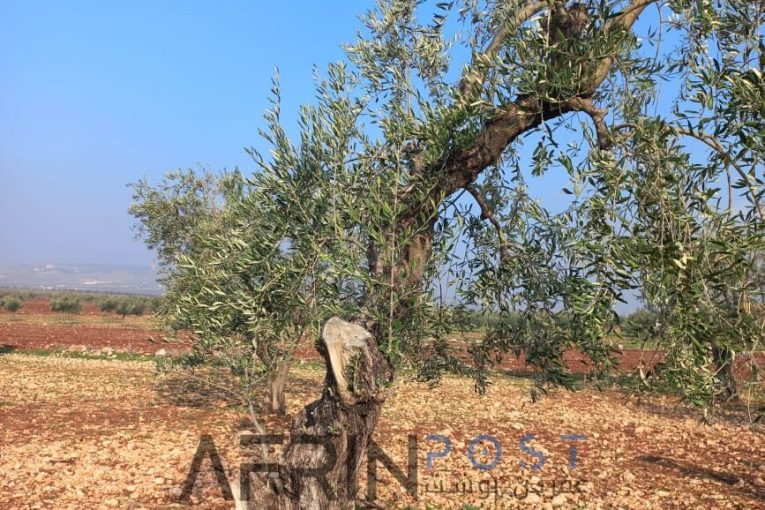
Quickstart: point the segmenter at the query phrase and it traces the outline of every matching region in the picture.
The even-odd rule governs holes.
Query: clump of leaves
[[[655,337],[658,326],[658,314],[645,309],[640,309],[631,313],[625,318],[621,329],[623,334],[631,338],[639,340],[647,340]]]
[[[110,296],[103,299],[99,300],[99,307],[102,312],[113,313],[121,315],[141,315],[155,309],[159,300],[158,298],[143,296]]]
[[[82,308],[82,300],[78,296],[66,294],[60,294],[50,298],[50,308],[52,312],[69,313],[79,313]]]
[[[15,297],[9,296],[4,297],[0,299],[0,307],[1,307],[10,312],[15,312],[21,309],[23,302],[19,299]]]

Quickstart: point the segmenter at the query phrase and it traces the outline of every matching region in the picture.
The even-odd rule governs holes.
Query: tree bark
[[[287,378],[290,368],[290,364],[289,360],[277,362],[269,373],[268,378],[268,391],[266,399],[266,403],[268,408],[271,412],[282,416],[286,414],[286,407],[284,390]]]
[[[734,356],[732,351],[729,347],[717,345],[717,342],[712,342],[712,355],[715,366],[721,385],[721,397],[728,402],[738,399],[738,394],[737,387],[733,370],[733,364]]]
[[[393,378],[392,366],[379,350],[374,336],[363,326],[347,322],[336,317],[329,320],[324,327],[320,351],[327,364],[327,372],[321,398],[305,407],[293,420],[289,439],[278,468],[278,474],[272,478],[262,496],[253,499],[250,507],[285,510],[353,510],[356,498],[359,469]]]

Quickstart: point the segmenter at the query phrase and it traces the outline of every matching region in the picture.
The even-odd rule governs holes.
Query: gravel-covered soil
[[[417,438],[418,501],[410,497],[382,466],[378,466],[378,508],[461,508],[466,502],[482,508],[617,508],[750,509],[765,508],[765,435],[761,428],[749,426],[745,408],[725,410],[712,426],[701,424],[698,412],[680,405],[674,396],[658,396],[640,401],[614,389],[602,393],[589,389],[574,393],[559,391],[531,404],[526,380],[500,377],[485,396],[475,394],[470,380],[449,377],[433,391],[404,377],[386,406],[375,439],[398,466],[406,473],[408,434]],[[209,459],[204,462],[190,499],[178,501],[202,434],[211,435],[231,481],[238,477],[237,465],[251,459],[238,445],[238,433],[248,424],[244,410],[232,397],[179,374],[159,375],[151,362],[76,359],[13,353],[0,355],[0,509],[97,509],[234,508],[222,498]],[[323,371],[297,367],[291,373],[288,389],[288,412],[293,414],[304,404],[318,397]],[[495,436],[503,452],[494,469],[481,470],[472,465],[466,449],[471,440],[482,433]],[[495,447],[483,442],[474,450],[476,463],[487,465],[497,458]],[[259,413],[268,433],[286,433],[288,420]],[[570,442],[560,440],[566,433],[586,436],[577,444],[576,469],[569,469]],[[427,434],[439,434],[450,439],[453,451],[446,457],[433,457],[445,447],[443,441],[427,441]],[[539,472],[527,468],[540,460],[543,453],[546,461]],[[536,437],[522,445],[533,450],[522,450],[520,440],[530,433]],[[434,469],[426,469],[429,451]]]

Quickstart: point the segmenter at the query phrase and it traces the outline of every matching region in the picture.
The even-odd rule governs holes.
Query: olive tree
[[[191,352],[171,360],[162,360],[163,367],[194,369],[201,366],[221,368],[232,372],[239,384],[223,386],[246,403],[255,426],[259,427],[254,405],[261,386],[267,389],[266,406],[272,412],[284,414],[286,410],[284,391],[293,352],[308,326],[307,317],[294,300],[283,302],[283,295],[299,294],[307,274],[296,275],[285,263],[289,261],[278,253],[284,233],[274,229],[269,216],[274,211],[263,208],[245,224],[236,224],[231,209],[247,197],[249,188],[239,172],[215,174],[208,171],[190,171],[169,172],[160,183],[152,185],[144,179],[132,185],[133,201],[129,211],[137,218],[137,233],[158,255],[161,282],[166,290],[157,313],[173,340],[188,345]],[[219,240],[236,235],[239,242],[222,248]],[[253,195],[260,197],[266,190],[261,185]],[[274,312],[286,306],[284,315]],[[268,277],[267,290],[260,286]],[[216,384],[209,377],[206,382]]]
[[[231,202],[222,232],[199,240],[206,257],[178,263],[190,269],[186,302],[211,322],[220,319],[203,311],[228,310],[255,331],[261,326],[278,337],[296,323],[313,332],[328,369],[321,398],[296,415],[277,473],[257,498],[258,508],[353,508],[359,467],[387,397],[394,391],[398,366],[416,365],[422,378],[434,381],[446,370],[473,376],[480,392],[489,385],[493,363],[506,352],[522,353],[537,368],[535,392],[572,381],[563,354],[574,347],[588,356],[596,376],[616,363],[608,334],[617,322],[615,307],[629,289],[640,289],[646,302],[672,320],[662,333],[670,351],[666,369],[691,399],[705,404],[721,378],[707,369],[714,357],[724,365],[729,353],[756,345],[761,335],[757,317],[740,304],[762,301],[753,273],[762,245],[763,92],[762,3],[749,1],[621,0],[576,3],[557,0],[460,0],[433,3],[413,0],[383,0],[363,16],[359,40],[346,46],[347,59],[331,66],[317,84],[317,101],[300,109],[299,137],[290,141],[280,119],[278,86],[263,134],[272,146],[268,156],[251,151],[259,168],[246,182],[249,191]],[[485,310],[492,318],[480,341],[462,352],[451,352],[446,336],[465,325],[459,308]],[[564,176],[566,200],[553,205],[539,197],[540,176],[551,173]],[[303,476],[306,468],[325,465],[332,460],[323,478]]]

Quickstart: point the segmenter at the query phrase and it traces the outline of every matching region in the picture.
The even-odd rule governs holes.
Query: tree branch
[[[411,267],[423,267],[429,256],[433,235],[433,226],[440,206],[446,198],[463,188],[472,185],[484,170],[497,164],[506,148],[520,136],[545,122],[575,110],[570,101],[553,100],[521,95],[513,102],[496,109],[486,118],[482,119],[482,125],[469,144],[456,143],[456,132],[452,143],[447,143],[441,156],[413,172],[408,186],[400,190],[401,203],[405,205],[405,210],[397,219],[396,231],[414,230],[418,233],[407,242],[407,254],[401,265]],[[470,83],[483,83],[486,75],[480,61],[491,62],[503,43],[512,33],[511,28],[519,25],[549,4],[550,0],[528,2],[495,36],[483,54],[474,54],[474,63],[467,71],[459,87],[468,87],[455,104],[454,108],[464,108],[466,99],[471,100],[476,90]],[[603,58],[588,80],[582,79],[580,98],[590,98],[608,75],[615,60],[614,56]],[[657,0],[635,0],[624,11],[607,22],[608,31],[618,26],[628,30],[646,6]],[[416,271],[407,274],[406,280],[416,280],[422,275]],[[428,140],[417,140],[416,146],[424,145]]]
[[[554,102],[527,96],[519,96],[515,102],[497,110],[494,116],[486,120],[483,126],[475,136],[472,144],[452,151],[439,160],[431,164],[423,171],[426,185],[430,186],[428,194],[432,200],[415,200],[410,216],[420,214],[427,203],[440,204],[444,197],[474,182],[480,173],[497,162],[508,145],[521,135],[542,124],[543,121],[551,120],[583,106],[587,106],[586,98],[590,98],[607,76],[614,61],[614,57],[605,57],[588,82],[583,84],[580,100],[570,100],[563,102]],[[605,24],[603,30],[612,30],[616,28],[630,29],[642,11],[649,5],[658,0],[635,0],[621,13],[616,15]],[[526,6],[519,15],[517,19],[525,19],[548,3],[532,2]],[[597,119],[600,115],[593,106],[591,110]],[[496,51],[499,47],[499,43],[488,46]],[[501,30],[494,38],[506,37]]]
[[[606,21],[602,29],[606,33],[616,29],[620,29],[629,30],[637,20],[645,8],[651,4],[655,3],[660,0],[634,0],[618,14]],[[584,96],[590,96],[594,94],[595,90],[606,78],[614,61],[614,57],[610,56],[603,59],[593,75],[593,86],[589,92],[581,94]]]
[[[753,203],[761,219],[765,221],[765,214],[759,201],[756,193],[745,170],[738,165],[715,137],[706,133],[694,131],[690,129],[677,126],[669,126],[669,128],[674,134],[687,136],[695,139],[703,143],[714,150],[723,157],[725,162],[734,168],[740,177],[746,184],[752,196]]]
[[[660,0],[634,0],[617,15],[607,21],[604,26],[604,30],[608,31],[616,27],[620,27],[628,29],[633,25],[645,8],[651,4],[658,2]]]
[[[474,56],[472,64],[465,70],[459,84],[459,93],[468,100],[472,99],[484,83],[486,76],[486,69],[483,63],[493,60],[512,31],[548,5],[548,0],[531,1],[514,13],[499,29],[483,52]]]
[[[494,213],[490,205],[486,199],[475,186],[471,184],[465,188],[473,197],[481,210],[481,219],[488,219],[496,229],[499,241],[500,261],[502,263],[510,260],[510,252],[508,243],[501,226]]]
[[[609,131],[604,122],[604,118],[607,113],[606,109],[597,108],[594,104],[591,98],[581,98],[575,97],[568,101],[572,108],[576,111],[581,111],[587,113],[590,117],[595,125],[599,148],[602,150],[608,150],[613,144],[610,136]]]

